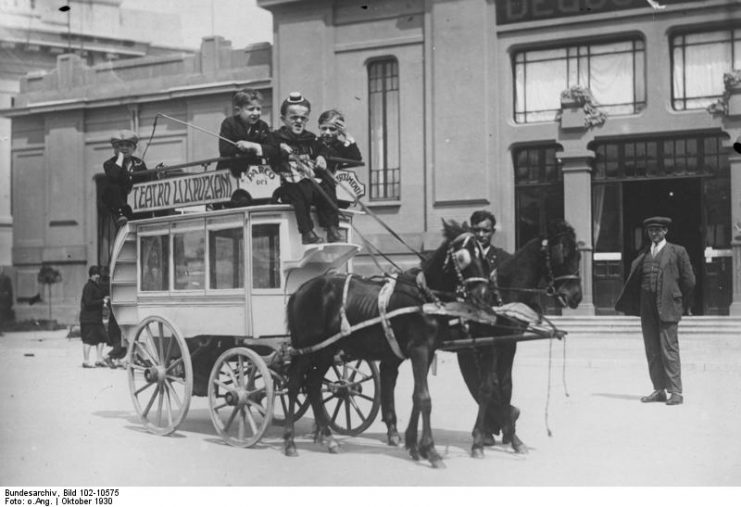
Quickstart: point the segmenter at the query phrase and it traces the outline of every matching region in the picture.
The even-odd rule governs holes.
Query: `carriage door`
[[[285,321],[285,307],[288,297],[284,292],[285,283],[282,267],[282,249],[287,247],[286,224],[279,220],[265,220],[257,218],[251,221],[249,227],[250,234],[249,255],[249,274],[251,297],[250,308],[252,323],[252,333],[253,337],[268,336],[282,336],[287,334],[287,327]]]

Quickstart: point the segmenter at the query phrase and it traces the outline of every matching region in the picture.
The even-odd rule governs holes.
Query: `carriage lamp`
[[[739,136],[736,140],[733,145],[734,149],[737,153],[741,153],[741,136]]]

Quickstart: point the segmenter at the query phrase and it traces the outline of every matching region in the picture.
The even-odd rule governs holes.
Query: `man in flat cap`
[[[680,359],[677,332],[679,320],[690,303],[695,283],[695,277],[688,254],[684,247],[665,241],[671,219],[664,217],[651,217],[643,221],[643,225],[651,242],[650,248],[643,249],[632,263],[630,273],[615,306],[617,310],[629,315],[640,316],[646,354],[654,392],[641,398],[641,402],[664,402],[668,405],[679,405],[683,402]],[[667,400],[666,391],[671,395]]]
[[[132,189],[134,181],[134,173],[142,174],[148,169],[143,161],[133,155],[139,139],[135,132],[128,130],[122,130],[111,136],[111,144],[114,151],[114,156],[104,162],[103,166],[106,177],[106,184],[102,194],[102,200],[118,225],[124,225],[127,220],[132,218],[132,209],[127,203],[127,198]],[[138,181],[142,181],[146,178],[138,178]]]

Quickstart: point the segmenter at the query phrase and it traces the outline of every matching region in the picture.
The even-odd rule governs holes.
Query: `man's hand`
[[[317,157],[315,161],[316,167],[325,170],[327,169],[327,162],[325,158],[323,156],[319,155]]]
[[[290,155],[293,151],[292,148],[285,143],[280,143],[280,147],[281,151]]]
[[[257,152],[260,146],[256,143],[244,140],[236,141],[236,147],[241,151],[247,152],[252,151]]]

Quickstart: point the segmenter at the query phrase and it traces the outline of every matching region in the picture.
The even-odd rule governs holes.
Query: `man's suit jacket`
[[[660,320],[666,322],[678,322],[681,318],[685,308],[691,303],[692,292],[696,283],[694,273],[687,251],[682,246],[667,242],[662,251],[657,282],[657,307]],[[630,273],[623,289],[616,302],[615,309],[628,315],[640,316],[640,300],[642,265],[645,256],[649,254],[649,249],[644,249],[632,263]]]

